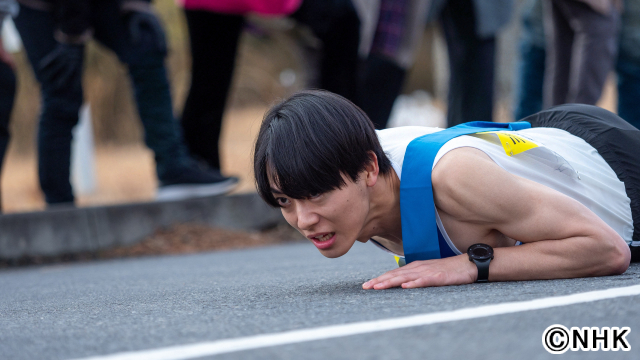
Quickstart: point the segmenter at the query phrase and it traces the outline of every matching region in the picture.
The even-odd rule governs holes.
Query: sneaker
[[[157,201],[172,201],[198,197],[202,197],[218,195],[226,193],[236,187],[239,181],[238,177],[225,177],[217,169],[203,169],[199,167],[194,163],[190,164],[170,172],[161,181],[155,197]]]

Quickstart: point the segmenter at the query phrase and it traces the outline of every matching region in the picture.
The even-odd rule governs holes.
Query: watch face
[[[493,258],[493,250],[491,246],[484,244],[475,244],[468,248],[468,255],[472,258],[478,260],[485,260]]]

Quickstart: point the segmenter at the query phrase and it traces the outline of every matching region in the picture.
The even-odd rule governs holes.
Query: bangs
[[[294,130],[295,126],[288,129],[281,119],[273,119],[263,158],[263,165],[259,172],[262,176],[257,178],[257,187],[262,198],[272,206],[279,206],[272,192],[272,186],[287,196],[294,199],[304,199],[313,195],[325,193],[332,190],[341,188],[345,184],[339,165],[339,161],[332,156],[326,148],[338,146],[334,140],[322,145],[316,142],[312,136],[303,131],[303,136],[296,136]],[[355,181],[357,177],[357,171],[351,179]],[[295,129],[299,131],[304,129]]]
[[[275,106],[266,113],[256,143],[254,153],[254,173],[258,192],[267,203],[275,207],[280,207],[272,193],[272,186],[292,199],[302,199],[344,187],[346,177],[355,182],[370,160],[369,151],[374,151],[376,144],[383,158],[375,151],[379,160],[380,172],[387,173],[390,166],[389,161],[382,152],[372,123],[361,110],[344,98],[328,92],[318,91],[306,91],[295,95],[284,102]],[[384,172],[383,165],[387,164]]]

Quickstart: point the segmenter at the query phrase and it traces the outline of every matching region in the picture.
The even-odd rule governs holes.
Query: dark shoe
[[[160,181],[160,185],[157,191],[156,200],[161,201],[170,201],[198,197],[212,196],[226,193],[233,189],[238,183],[239,179],[236,177],[225,177],[217,169],[201,169],[194,161],[188,164],[174,169],[166,173]]]

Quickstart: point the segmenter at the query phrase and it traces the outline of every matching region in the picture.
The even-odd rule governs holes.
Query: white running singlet
[[[436,156],[433,166],[435,166],[441,157],[451,150],[462,147],[472,147],[483,151],[497,164],[510,173],[530,180],[558,191],[580,202],[592,211],[612,228],[629,244],[632,242],[633,224],[629,198],[626,194],[624,184],[617,177],[612,169],[594,148],[582,139],[560,129],[550,128],[532,128],[513,132],[500,132],[507,136],[512,134],[535,144],[535,148],[518,153],[513,150],[511,157],[506,153],[511,151],[508,144],[501,143],[497,135],[493,134],[460,136],[449,141],[441,148]],[[412,140],[423,135],[443,130],[439,128],[418,127],[413,126],[376,130],[380,142],[400,180],[405,152],[408,145]],[[436,210],[437,225],[452,250],[457,254],[463,253],[454,246],[442,224]]]

